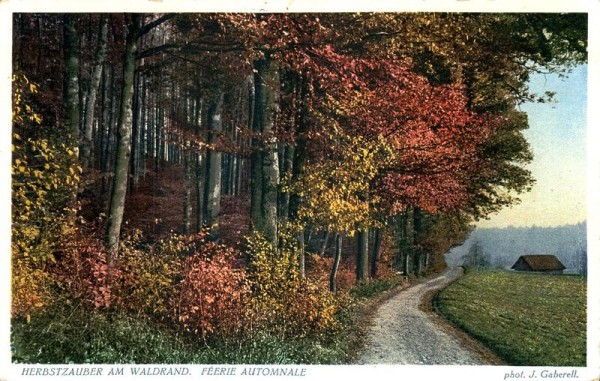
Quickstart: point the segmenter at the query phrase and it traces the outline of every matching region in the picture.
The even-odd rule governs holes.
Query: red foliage
[[[230,248],[221,247],[222,251],[217,252],[210,259],[199,253],[185,259],[183,269],[183,279],[181,283],[177,303],[175,307],[177,323],[186,331],[205,338],[216,332],[221,338],[232,337],[240,332],[245,326],[244,311],[250,290],[246,282],[246,276],[243,270],[235,268]]]
[[[92,235],[78,232],[70,236],[61,246],[62,250],[55,253],[56,263],[50,269],[56,276],[58,286],[83,303],[98,308],[107,308],[111,307],[112,292],[111,281],[119,278],[121,273],[118,267],[109,268],[103,243]]]
[[[482,165],[478,155],[481,144],[489,138],[496,121],[469,111],[467,97],[461,84],[453,84],[434,86],[424,77],[412,72],[408,63],[389,58],[383,59],[358,58],[336,53],[329,45],[324,48],[304,51],[305,63],[312,68],[314,85],[321,91],[325,91],[333,101],[333,111],[328,111],[332,106],[331,102],[325,105],[324,112],[341,122],[342,126],[352,134],[359,134],[370,139],[383,139],[394,148],[393,157],[381,167],[380,172],[372,188],[389,202],[388,208],[390,215],[402,210],[408,205],[432,212],[459,207],[467,201],[470,174],[477,171]]]

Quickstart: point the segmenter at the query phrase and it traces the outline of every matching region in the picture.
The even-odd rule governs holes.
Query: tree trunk
[[[373,251],[371,259],[371,278],[376,279],[378,275],[378,270],[379,262],[381,254],[381,241],[382,243],[381,230],[378,228],[374,228],[373,247]]]
[[[140,123],[141,109],[140,94],[141,72],[136,72],[134,79],[134,91],[132,125],[132,132],[130,160],[130,170],[129,175],[130,179],[129,184],[130,190],[133,191],[137,186],[137,182],[139,178],[138,171],[138,158],[140,147]]]
[[[110,172],[112,168],[113,158],[113,152],[114,146],[113,142],[114,134],[114,117],[116,113],[115,110],[115,99],[116,95],[115,84],[114,65],[110,65],[110,75],[108,78],[109,85],[107,86],[109,105],[107,112],[106,125],[106,141],[103,149],[102,170],[102,194],[106,193],[109,188],[110,181]]]
[[[251,140],[252,149],[250,159],[250,188],[251,210],[251,229],[257,231],[262,231],[262,178],[262,143],[260,137],[256,136],[261,133],[261,127],[255,117],[256,109],[258,108],[257,91],[258,85],[253,78],[249,87],[248,94],[250,107],[249,108],[249,124],[254,135]]]
[[[306,272],[305,259],[305,240],[304,231],[300,231],[297,236],[298,246],[299,248],[298,253],[299,259],[298,257],[299,275],[300,279],[304,279],[305,277]]]
[[[132,106],[134,94],[134,82],[136,43],[139,27],[139,14],[129,14],[128,19],[128,29],[123,59],[123,79],[117,131],[117,147],[115,167],[115,173],[109,207],[106,241],[108,254],[107,262],[111,263],[113,257],[118,250],[119,238],[124,211],[125,201],[127,190],[129,162],[131,150],[131,138],[133,113]]]
[[[146,103],[147,87],[147,82],[146,77],[142,77],[142,81],[140,103],[140,120],[139,124],[140,128],[140,138],[138,154],[136,177],[134,180],[137,184],[139,181],[140,175],[143,180],[146,175],[146,163],[145,159],[148,151],[147,148],[147,134],[148,136],[147,116],[148,116]]]
[[[66,14],[64,22],[65,65],[65,102],[68,132],[74,149],[78,154],[80,113],[79,92],[79,59],[78,52],[79,48],[78,35],[75,25],[75,15]]]
[[[340,262],[342,253],[342,247],[343,239],[341,233],[336,233],[335,241],[336,243],[335,252],[332,269],[330,275],[330,279],[329,284],[331,293],[337,291],[336,281],[336,277]]]
[[[206,161],[204,155],[198,153],[196,156],[196,167],[195,173],[196,177],[195,181],[196,191],[196,230],[199,232],[205,223],[205,209],[204,200],[205,180],[206,168],[205,163]]]
[[[283,147],[282,146],[281,165],[282,178],[284,178],[291,175],[293,170],[294,151],[294,147],[290,145],[287,145]],[[289,212],[290,194],[285,192],[281,192],[279,198],[279,216],[281,220],[287,221],[289,217]]]
[[[365,229],[359,231],[357,235],[357,250],[356,273],[356,281],[359,283],[368,281],[368,246],[368,235],[369,229]]]
[[[108,17],[105,15],[101,15],[100,26],[98,36],[98,42],[95,60],[95,65],[92,70],[86,105],[85,111],[84,128],[82,147],[82,165],[84,169],[89,168],[93,162],[92,153],[92,139],[94,115],[96,100],[103,69],[103,64],[105,59],[107,47],[108,25]]]
[[[320,255],[322,258],[325,254],[327,248],[330,235],[330,231],[326,231],[322,245],[320,251]]]
[[[66,14],[64,18],[65,83],[65,107],[67,123],[68,144],[75,153],[72,163],[77,164],[79,160],[80,117],[79,58],[78,53],[79,49],[78,34],[75,25],[75,21],[76,15]],[[76,216],[74,211],[76,206],[78,191],[78,184],[75,184],[71,192],[69,202],[70,206],[68,216],[69,221],[75,221]]]
[[[192,204],[191,196],[192,192],[192,153],[188,143],[183,153],[184,157],[183,176],[183,186],[184,190],[183,205],[183,232],[186,236],[191,233]]]
[[[307,96],[307,88],[304,82],[300,79],[296,77],[292,80],[296,81],[294,88],[300,89],[300,95],[295,98],[296,105],[298,110],[298,115],[294,117],[297,129],[296,134],[296,147],[288,147],[285,157],[288,164],[286,166],[286,172],[291,172],[293,182],[302,174],[307,158],[307,143],[306,138],[307,124],[305,118],[307,114],[306,106],[304,102]],[[297,221],[301,200],[297,194],[286,195],[285,204],[290,221],[293,223]],[[298,259],[303,267],[305,261],[304,254],[304,250],[301,251],[302,257]],[[304,230],[298,233],[304,237]],[[326,241],[323,246],[326,247]],[[304,239],[302,244],[304,245]]]
[[[404,261],[403,272],[404,276],[408,276],[411,273],[410,268],[410,257],[411,257],[409,253],[405,253],[404,257]]]
[[[405,234],[406,250],[407,250],[406,254],[404,270],[405,275],[407,276],[414,273],[414,248],[415,242],[414,219],[414,209],[411,207],[409,207],[406,213],[405,220]]]
[[[258,213],[256,205],[252,206],[253,227],[261,230],[267,240],[277,247],[278,197],[279,173],[279,167],[277,149],[277,141],[274,135],[275,119],[279,110],[279,73],[277,63],[267,59],[255,61],[255,95],[254,130],[261,132],[264,144],[261,156],[261,179],[255,178],[253,191],[260,186],[261,190],[260,219],[258,219]],[[252,202],[258,201],[257,196],[253,195]],[[252,176],[258,175],[257,163],[255,164],[256,173]],[[253,160],[258,161],[259,157],[255,155]],[[263,184],[258,184],[261,180]]]
[[[220,211],[221,185],[222,175],[221,171],[222,167],[221,158],[222,154],[214,146],[217,142],[218,136],[222,131],[222,123],[223,93],[219,90],[213,98],[208,106],[207,122],[208,124],[208,142],[210,146],[206,156],[206,165],[207,173],[205,193],[204,195],[205,199],[206,221],[208,226],[213,226],[213,235],[218,235],[218,218]]]

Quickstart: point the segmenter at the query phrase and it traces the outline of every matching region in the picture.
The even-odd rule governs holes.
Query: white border
[[[600,33],[600,0],[506,0],[502,1],[484,0],[415,0],[393,1],[305,0],[301,1],[287,0],[222,0],[218,1],[186,0],[120,0],[116,1],[82,0],[78,1],[56,0],[0,0],[0,47],[3,53],[0,58],[0,190],[0,246],[0,380],[37,379],[43,376],[23,377],[19,376],[24,366],[11,365],[9,341],[10,247],[10,142],[11,34],[12,12],[165,12],[170,11],[193,12],[307,12],[401,11],[405,12],[428,11],[477,12],[587,12],[589,17],[588,108],[588,142],[587,146],[588,162],[588,259],[589,263],[588,292],[588,327],[587,368],[578,368],[578,380],[598,380],[600,373],[600,317],[598,309],[600,305],[600,199],[600,150],[598,146],[600,139],[597,122],[600,118],[600,71],[600,48],[598,40]],[[342,379],[353,378],[390,380],[409,379],[438,380],[443,379],[504,380],[507,373],[524,371],[525,377],[534,369],[556,369],[551,368],[474,366],[403,366],[381,365],[345,366],[309,366],[297,366],[306,370],[306,377],[295,377],[303,379]],[[192,365],[192,376],[179,376],[178,379],[234,379],[226,376],[201,376],[203,365]],[[75,377],[51,377],[55,379],[75,379]],[[111,366],[103,366],[105,375]],[[153,380],[163,379],[152,375]],[[85,379],[101,379],[89,376]],[[241,372],[241,364],[236,372]],[[277,379],[281,377],[267,377]]]

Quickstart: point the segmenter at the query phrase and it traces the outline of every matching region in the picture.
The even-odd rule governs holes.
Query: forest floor
[[[426,279],[397,293],[381,305],[373,317],[363,353],[357,359],[358,364],[410,364],[433,365],[495,365],[503,363],[492,352],[433,312],[431,306],[432,297],[440,289],[448,285],[462,274],[462,268],[451,268],[434,278]]]

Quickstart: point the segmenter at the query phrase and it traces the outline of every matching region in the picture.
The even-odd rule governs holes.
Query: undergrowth
[[[208,344],[183,337],[168,327],[136,317],[127,316],[120,314],[100,313],[96,311],[80,307],[51,306],[43,312],[39,312],[31,316],[29,322],[24,319],[14,319],[12,327],[11,344],[13,362],[20,363],[63,364],[104,363],[175,364],[180,363],[197,364],[336,364],[343,363],[349,349],[342,336],[332,336],[320,341],[307,338],[281,338],[266,332],[258,333],[237,342],[216,342]]]

